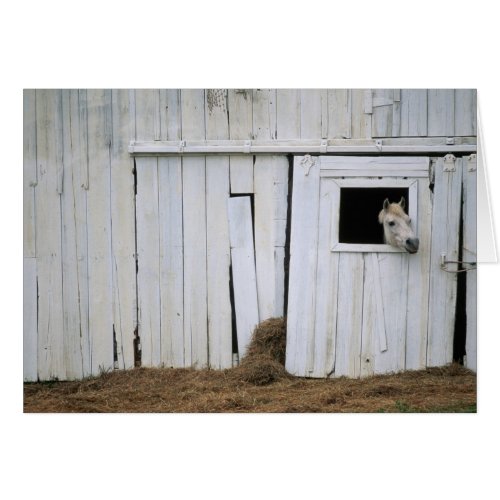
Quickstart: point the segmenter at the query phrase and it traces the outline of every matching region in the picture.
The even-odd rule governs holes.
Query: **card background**
[[[500,41],[493,4],[423,1],[407,7],[396,1],[352,2],[349,6],[317,1],[280,3],[215,1],[203,3],[186,0],[182,3],[128,2],[109,5],[91,0],[73,7],[60,1],[25,2],[9,9],[5,30],[0,34],[5,53],[3,67],[1,136],[4,140],[2,210],[4,276],[2,280],[3,349],[0,378],[4,395],[1,432],[4,489],[40,498],[149,498],[158,495],[174,498],[305,498],[367,495],[373,498],[470,498],[495,487],[497,470],[487,454],[500,446],[498,423],[498,299],[499,265],[481,264],[478,271],[479,389],[477,415],[81,415],[22,415],[22,88],[37,87],[329,87],[478,87],[494,224],[498,235],[498,195],[500,182],[495,150],[499,129],[499,79],[494,48]]]

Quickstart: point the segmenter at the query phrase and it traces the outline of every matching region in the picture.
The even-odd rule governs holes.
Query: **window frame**
[[[332,189],[333,193],[331,211],[332,209],[332,218],[330,235],[330,251],[335,252],[375,252],[398,253],[405,253],[405,250],[394,247],[388,244],[360,243],[345,243],[339,242],[340,200],[341,189],[345,187],[370,188],[392,188],[396,187],[408,189],[408,197],[409,215],[412,221],[412,226],[415,232],[418,233],[418,183],[417,179],[397,179],[393,178],[385,179],[361,178],[341,179],[330,178],[328,179],[323,179],[322,182],[333,182]]]

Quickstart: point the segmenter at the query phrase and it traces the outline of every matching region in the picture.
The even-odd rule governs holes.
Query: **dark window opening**
[[[403,196],[406,202],[405,211],[407,214],[409,210],[408,188],[341,188],[340,197],[339,238],[339,243],[364,244],[383,244],[384,242],[382,225],[378,222],[378,214],[382,210],[384,201],[387,197],[391,203],[399,202]]]

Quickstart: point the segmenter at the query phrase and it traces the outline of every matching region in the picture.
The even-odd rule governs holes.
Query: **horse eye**
[[[395,222],[394,221],[390,221],[389,223],[388,221],[389,226],[394,226],[395,224]]]

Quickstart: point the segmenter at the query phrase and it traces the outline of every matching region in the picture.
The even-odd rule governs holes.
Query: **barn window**
[[[406,201],[406,206],[409,207],[408,192],[408,188],[387,188],[345,187],[340,189],[340,209],[339,226],[338,230],[340,243],[363,244],[384,244],[383,232],[383,228],[378,221],[378,215],[383,205],[384,200],[388,198],[390,202],[399,202],[403,196]]]
[[[385,244],[383,237],[383,228],[378,221],[378,215],[386,198],[391,202],[399,202],[403,196],[406,204],[405,211],[411,216],[413,229],[417,232],[418,209],[417,204],[417,179],[390,178],[386,179],[358,178],[345,179],[329,178],[322,181],[333,183],[332,211],[331,244],[331,251],[372,252],[404,252],[404,250]]]

